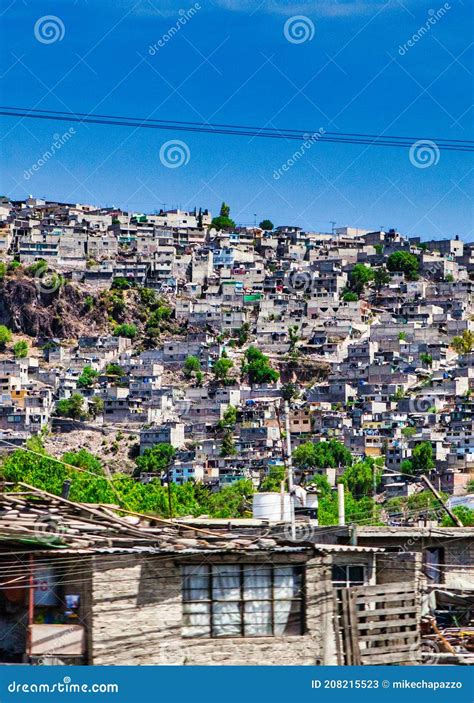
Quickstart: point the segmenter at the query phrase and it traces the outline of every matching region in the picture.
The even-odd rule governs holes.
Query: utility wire
[[[409,148],[417,141],[432,141],[434,146],[441,150],[468,152],[474,151],[474,141],[437,138],[379,135],[351,133],[325,132],[306,130],[280,129],[261,127],[252,127],[240,125],[186,122],[170,120],[155,120],[148,118],[142,118],[60,111],[38,110],[8,106],[0,106],[0,115],[34,119],[53,120],[77,123],[84,123],[152,129],[253,137],[303,141],[307,140],[366,145]]]

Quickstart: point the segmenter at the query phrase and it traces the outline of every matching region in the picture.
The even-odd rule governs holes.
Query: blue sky
[[[193,121],[274,126],[294,129],[395,134],[419,138],[472,139],[472,3],[468,0],[393,0],[243,1],[139,0],[1,0],[0,91],[3,105]],[[247,224],[268,217],[276,224],[293,224],[322,231],[330,231],[331,223],[373,228],[394,226],[407,235],[437,238],[456,235],[472,240],[472,154],[442,151],[429,167],[419,169],[407,150],[316,142],[278,176],[301,145],[295,142],[81,125],[56,154],[30,176],[26,174],[68,124],[1,117],[1,191],[11,197],[36,196],[149,211],[162,207],[209,207],[214,213],[225,198],[236,221]],[[163,143],[176,140],[183,141],[187,164],[170,169],[159,158]],[[41,20],[54,15],[57,41],[41,41]],[[430,17],[436,20],[420,33]]]

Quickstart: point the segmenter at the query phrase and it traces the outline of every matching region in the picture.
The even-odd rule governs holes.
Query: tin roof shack
[[[312,533],[306,529],[292,542],[288,537],[288,524],[281,523],[270,529],[260,521],[250,520],[208,527],[136,515],[112,506],[76,504],[23,485],[20,493],[4,493],[0,500],[0,535],[2,539],[0,574],[0,618],[5,624],[0,641],[0,657],[5,661],[96,664],[187,665],[212,664],[240,665],[265,663],[294,665],[395,663],[410,662],[418,642],[419,610],[414,567],[397,584],[378,584],[376,563],[383,550],[357,546],[311,543]],[[401,617],[398,602],[404,607]]]
[[[78,504],[23,486],[20,493],[3,493],[0,498],[0,534],[2,541],[0,556],[0,657],[2,661],[36,663],[127,664],[259,664],[263,661],[276,664],[309,664],[335,663],[335,639],[327,636],[333,621],[333,595],[330,557],[307,544],[297,545],[265,537],[246,539],[229,530],[216,533],[168,521],[131,515],[119,517],[110,507]]]

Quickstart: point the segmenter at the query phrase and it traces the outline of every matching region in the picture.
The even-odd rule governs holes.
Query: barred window
[[[304,630],[303,587],[303,567],[284,565],[250,565],[226,564],[186,566],[182,568],[183,586],[183,635],[187,637],[248,637],[294,635],[302,635]]]

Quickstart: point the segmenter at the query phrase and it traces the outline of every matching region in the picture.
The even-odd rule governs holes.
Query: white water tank
[[[306,495],[306,504],[305,504],[307,508],[318,508],[318,495],[315,493],[309,493],[309,491]]]
[[[274,492],[266,492],[264,493],[257,493],[253,495],[253,517],[256,519],[264,519],[272,521],[291,521],[291,499],[288,493],[283,494]]]

